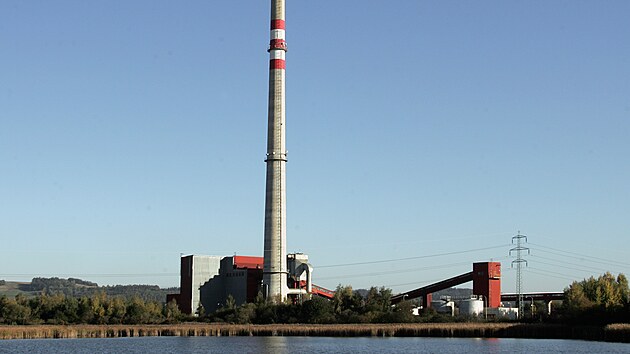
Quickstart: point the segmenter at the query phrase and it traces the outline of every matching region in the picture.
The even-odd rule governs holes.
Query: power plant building
[[[180,294],[172,294],[167,297],[167,301],[176,300],[181,311],[188,314],[195,314],[201,302],[199,288],[210,279],[219,274],[220,264],[222,257],[218,256],[194,255],[181,256],[180,263]]]
[[[181,294],[168,294],[167,301],[175,300],[183,313],[190,314],[197,314],[202,307],[205,313],[214,312],[227,304],[228,298],[232,298],[236,306],[249,302],[254,302],[258,294],[262,295],[264,257],[248,256],[191,256],[181,256],[180,284]],[[289,284],[287,290],[294,301],[307,298],[312,294],[319,295],[330,299],[333,294],[330,290],[312,285],[311,279],[312,267],[308,262],[308,255],[298,253],[286,255],[289,272],[285,276],[285,283]]]
[[[231,296],[234,300],[236,306],[249,302],[253,302],[258,294],[262,280],[263,262],[263,257],[239,256],[232,256],[230,257],[225,257],[221,260],[219,273],[210,279],[201,286],[199,290],[199,295],[205,311],[209,312],[213,312],[226,305],[227,299]]]

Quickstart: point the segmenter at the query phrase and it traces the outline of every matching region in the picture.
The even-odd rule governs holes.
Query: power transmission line
[[[533,267],[528,267],[528,270],[534,269],[535,270],[547,273],[555,274],[566,278],[568,280],[572,281],[576,281],[575,277],[567,274],[557,272],[546,270],[540,269]]]
[[[430,258],[452,255],[468,253],[481,251],[486,250],[502,248],[506,247],[506,245],[498,245],[500,246],[495,246],[468,250],[451,252],[436,254],[401,258],[382,260],[351,263],[338,264],[318,266],[317,269],[326,268],[352,266],[372,264],[388,263],[393,262],[412,260]]]
[[[549,277],[566,280],[572,281],[576,280],[575,279],[567,275],[563,275],[561,276],[548,274],[548,271],[544,271],[542,270],[539,272],[535,270],[538,268],[530,267],[532,266],[528,267],[528,272],[539,275]],[[557,273],[553,272],[556,274],[560,274],[561,273]]]
[[[534,243],[528,243],[531,245],[545,248],[550,250],[557,251],[555,252],[545,250],[535,249],[545,252],[565,257],[573,258],[581,260],[585,260],[590,262],[611,265],[617,265],[630,267],[630,263],[626,263],[598,257],[567,251],[546,246]],[[565,255],[567,254],[573,255],[574,256]],[[563,252],[561,253],[555,253],[557,252]]]
[[[428,285],[438,281],[443,280],[442,278],[438,278],[436,279],[426,280],[413,282],[397,284],[383,285],[386,287],[404,286],[409,285],[417,285],[419,284],[421,286]]]
[[[410,268],[399,270],[394,270],[378,272],[363,273],[357,274],[352,274],[340,275],[324,277],[318,277],[317,280],[326,280],[344,278],[351,278],[366,277],[386,275],[392,274],[405,273],[427,270],[448,268],[456,266],[467,265],[471,262],[458,262],[460,263],[455,263],[443,265],[438,265],[425,267],[415,268]]]
[[[537,261],[538,263],[543,264],[549,265],[554,267],[558,267],[575,270],[587,272],[596,271],[600,272],[604,272],[611,271],[608,269],[598,268],[586,266],[585,265],[567,262],[563,262],[563,264],[575,266],[585,268],[589,268],[590,270],[569,267],[561,265],[553,264],[548,263],[540,261]],[[557,261],[551,258],[549,258],[532,254],[531,257],[543,259],[555,262],[557,262]],[[615,272],[618,273],[622,273],[620,272]]]
[[[149,273],[127,274],[72,274],[68,273],[64,274],[43,274],[39,273],[35,274],[23,273],[15,273],[13,274],[0,274],[0,277],[168,277],[179,276],[179,273]]]

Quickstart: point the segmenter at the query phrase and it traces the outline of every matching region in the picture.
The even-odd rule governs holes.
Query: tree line
[[[319,324],[346,323],[406,323],[426,321],[437,322],[443,322],[451,319],[431,311],[426,312],[424,316],[413,316],[412,311],[414,304],[409,301],[403,301],[395,306],[391,305],[392,290],[384,287],[371,287],[365,295],[353,290],[351,286],[338,285],[334,297],[330,300],[315,296],[307,301],[296,303],[279,303],[265,300],[260,293],[255,302],[236,306],[234,300],[230,297],[223,307],[214,313],[204,314],[201,308],[199,312],[201,320],[213,322],[224,322],[242,324],[302,323]]]
[[[164,302],[168,293],[179,293],[179,288],[167,288],[163,289],[156,285],[127,285],[99,286],[97,283],[75,278],[70,278],[66,279],[54,277],[50,278],[36,277],[28,284],[20,284],[18,289],[24,292],[30,293],[51,295],[62,294],[69,297],[90,297],[96,294],[103,293],[111,297],[120,296],[129,298],[134,297],[139,297],[146,301],[151,301]],[[0,281],[0,285],[4,285],[4,281]]]
[[[154,301],[146,301],[139,297],[126,298],[120,297],[109,297],[103,291],[88,297],[73,297],[62,294],[49,295],[43,294],[32,297],[27,297],[21,293],[12,298],[0,296],[0,324],[17,324],[21,325],[30,324],[151,324],[174,323],[180,321],[185,318],[180,311],[175,302],[165,304]]]
[[[334,298],[330,300],[315,297],[310,300],[296,304],[276,304],[265,301],[261,296],[254,302],[235,307],[233,299],[227,302],[225,306],[212,314],[204,314],[202,308],[200,313],[205,320],[219,322],[264,324],[271,323],[312,323],[316,324],[337,323],[394,323],[433,322],[482,320],[478,318],[455,318],[437,313],[431,309],[423,310],[421,316],[412,315],[413,302],[403,301],[395,306],[391,306],[392,289],[373,287],[363,296],[348,286],[339,285],[336,290]],[[630,290],[628,281],[624,274],[620,274],[616,277],[609,273],[605,273],[597,278],[591,277],[582,281],[575,281],[564,290],[565,296],[562,306],[549,316],[543,311],[546,306],[542,306],[539,315],[527,319],[572,324],[602,325],[612,323],[630,323]]]
[[[280,303],[266,299],[260,294],[254,302],[236,306],[234,299],[230,297],[224,306],[216,312],[207,314],[201,306],[198,310],[198,316],[183,315],[175,302],[165,303],[160,301],[146,300],[138,296],[110,296],[103,291],[87,296],[68,296],[62,293],[50,294],[43,292],[38,295],[30,297],[20,294],[12,298],[0,295],[0,324],[158,324],[191,321],[222,322],[244,324],[297,323],[327,324],[334,323],[389,323],[438,322],[472,320],[472,318],[456,319],[439,314],[429,309],[423,312],[422,316],[413,316],[412,311],[414,304],[409,301],[403,301],[395,306],[391,305],[392,289],[372,287],[366,292],[353,291],[352,287],[339,285],[332,300],[317,297],[298,303]],[[622,273],[616,277],[608,272],[596,278],[591,277],[582,281],[575,281],[565,289],[565,299],[560,309],[550,318],[539,317],[540,319],[566,323],[601,324],[620,322],[630,322],[630,290],[627,278]]]
[[[603,324],[611,323],[630,322],[630,291],[628,281],[624,274],[620,274],[616,277],[608,272],[596,278],[592,277],[579,281],[574,281],[570,286],[565,289],[565,298],[559,314],[561,320],[572,323]]]

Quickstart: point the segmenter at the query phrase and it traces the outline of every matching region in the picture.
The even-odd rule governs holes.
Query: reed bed
[[[608,341],[630,343],[630,324],[624,324],[613,324],[607,325],[604,329],[605,340]]]
[[[464,337],[487,338],[556,338],[622,341],[628,342],[630,325],[611,325],[605,328],[599,327],[577,327],[547,324],[491,323],[446,323],[412,324],[342,324],[320,325],[298,324],[253,325],[208,324],[204,323],[184,323],[172,325],[71,325],[67,326],[49,325],[15,326],[0,326],[0,339],[86,338],[103,338],[161,336],[315,336],[338,337]]]

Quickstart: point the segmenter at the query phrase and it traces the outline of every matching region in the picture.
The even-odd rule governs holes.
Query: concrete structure
[[[452,316],[456,315],[455,314],[455,303],[449,299],[441,299],[443,300],[432,301],[430,307],[434,309],[437,313],[446,314]]]
[[[233,297],[236,306],[249,302],[253,302],[259,293],[262,277],[263,257],[238,256],[221,258],[219,273],[204,283],[200,289],[200,297],[203,307],[206,312],[213,312],[226,305],[228,297]]]
[[[200,287],[210,279],[219,273],[221,257],[217,256],[189,255],[180,257],[180,293],[167,296],[167,301],[177,300],[176,301],[181,312],[188,314],[195,314],[200,304]]]
[[[288,284],[291,289],[300,289],[304,288],[309,295],[313,292],[313,286],[311,276],[313,268],[308,261],[308,256],[302,253],[287,254],[287,264],[289,275],[289,280],[290,284]],[[289,293],[295,294],[295,292],[289,289]]]
[[[498,308],[490,308],[486,309],[488,318],[505,319],[515,320],[519,318],[518,312],[518,308],[500,307],[496,307]]]
[[[265,296],[281,301],[285,300],[288,294],[287,281],[286,248],[286,171],[287,153],[285,143],[285,55],[287,49],[285,38],[285,0],[271,0],[271,27],[269,51],[270,55],[268,117],[268,134],[266,160],[266,188],[265,211],[264,244],[263,289]]]
[[[552,311],[552,306],[555,301],[557,306],[560,303],[564,300],[565,294],[562,292],[534,292],[530,293],[522,293],[521,295],[523,299],[530,301],[530,305],[534,301],[544,301],[547,306],[547,311],[550,315]],[[517,294],[506,293],[501,295],[501,301],[506,302],[512,302],[518,305],[518,301],[519,295]]]

